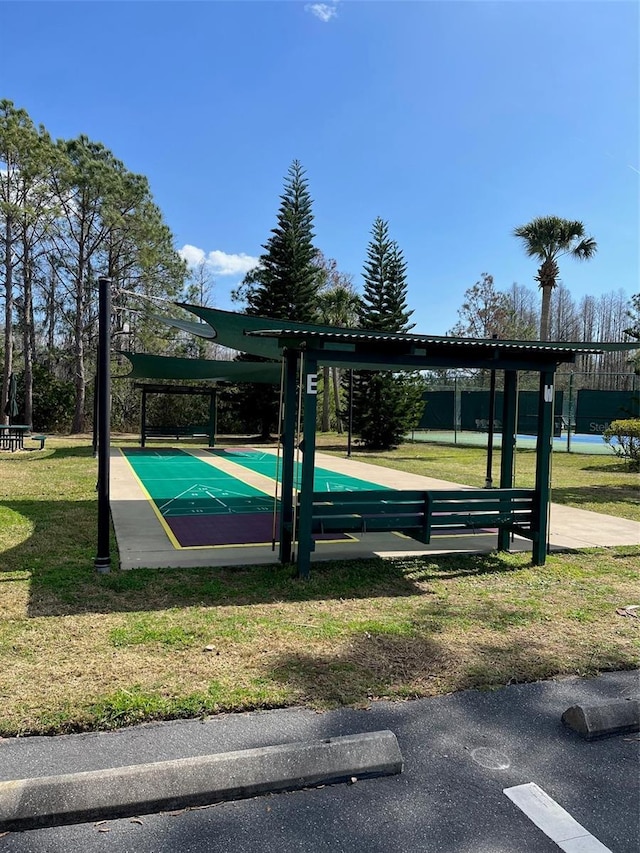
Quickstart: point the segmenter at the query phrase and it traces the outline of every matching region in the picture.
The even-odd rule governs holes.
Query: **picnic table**
[[[30,432],[31,428],[29,425],[19,424],[12,424],[8,425],[0,425],[0,450],[7,450],[12,451],[24,449],[24,437],[26,433]]]

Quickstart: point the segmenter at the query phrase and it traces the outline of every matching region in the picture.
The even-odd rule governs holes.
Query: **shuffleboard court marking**
[[[261,546],[270,542],[214,545],[190,546],[182,545],[165,517],[175,517],[170,510],[166,512],[166,516],[160,511],[158,505],[134,467],[128,453],[122,448],[117,449],[127,462],[128,466],[146,498],[150,503],[153,511],[172,545],[177,550],[189,550],[194,549]],[[183,450],[173,451],[164,450],[160,455],[153,451],[148,455],[156,459],[175,463],[178,458],[196,461],[203,461]],[[257,495],[248,495],[244,492],[226,489],[226,496],[243,498],[264,497],[260,491],[250,486],[253,492],[258,492]],[[131,453],[131,457],[138,463],[148,461],[148,456],[144,450],[143,453]],[[184,481],[184,477],[179,478],[162,478],[162,482],[173,481]],[[186,513],[198,517],[204,515],[194,511]],[[160,478],[146,478],[152,482],[156,482]],[[215,513],[210,516],[215,517]]]
[[[235,459],[231,458],[227,459],[220,455],[209,451],[204,451],[197,449],[189,449],[184,451],[194,458],[206,464],[214,471],[227,477],[230,476],[245,485],[262,493],[273,501],[274,495],[274,479],[258,471],[252,471],[244,466]],[[241,453],[227,454],[231,457],[248,456],[246,452]],[[245,475],[248,473],[257,474],[257,478],[250,478]],[[277,482],[279,492],[281,484]],[[279,501],[279,493],[275,498]],[[264,458],[268,455],[263,453]]]
[[[612,853],[611,849],[604,845],[573,818],[570,814],[534,782],[508,788],[502,791],[521,811],[559,847],[567,853]]]
[[[244,497],[246,495],[228,490],[222,490],[217,494],[213,493],[210,488],[202,484],[195,484],[164,503],[157,506],[165,518],[171,514],[172,509],[172,505],[184,498],[191,498],[190,504],[194,507],[190,510],[183,506],[182,511],[178,511],[180,515],[187,515],[190,513],[206,513],[207,506],[196,506],[196,503],[202,504],[202,496],[205,496],[215,503],[219,504],[227,513],[231,513],[235,511],[218,496],[220,495],[227,497],[235,496]]]
[[[173,547],[177,550],[181,550],[182,546],[159,510],[157,505],[133,466],[124,452],[124,448],[118,448],[121,455],[127,463],[134,477],[143,493],[151,505],[152,509]]]

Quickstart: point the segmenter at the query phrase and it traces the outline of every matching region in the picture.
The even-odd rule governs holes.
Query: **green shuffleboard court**
[[[228,448],[226,449],[207,449],[208,453],[235,463],[254,472],[275,480],[277,474],[280,481],[282,474],[281,463],[278,471],[278,461],[275,454],[249,449]],[[342,491],[383,490],[389,488],[375,483],[332,471],[328,469],[316,467],[314,471],[314,491]],[[300,482],[301,470],[300,463],[294,462],[294,485],[298,486]]]
[[[230,461],[273,480],[275,485],[277,461],[275,455],[252,450],[212,450],[212,464],[185,451],[175,448],[128,448],[121,450],[153,506],[156,515],[175,548],[196,548],[271,544],[274,533],[274,496],[215,466],[215,457]],[[377,484],[322,469],[315,469],[315,488],[319,491],[353,491],[384,488]],[[280,502],[275,506],[276,530]]]

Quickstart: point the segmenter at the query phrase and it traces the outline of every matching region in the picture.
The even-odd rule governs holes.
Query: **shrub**
[[[604,441],[611,447],[618,457],[628,460],[630,469],[634,471],[640,470],[640,418],[613,420],[603,433]],[[617,444],[612,444],[612,438],[617,438]]]

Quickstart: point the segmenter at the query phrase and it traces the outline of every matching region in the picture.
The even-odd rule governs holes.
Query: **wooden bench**
[[[462,529],[499,528],[509,530],[527,538],[533,538],[533,490],[517,489],[461,489],[457,490],[368,490],[356,492],[314,492],[312,506],[312,533],[393,531],[401,532],[426,544],[430,542],[433,531],[440,529]]]
[[[47,436],[45,435],[30,435],[29,438],[33,441],[39,441],[40,443],[40,447],[36,449],[42,450],[44,448]]]
[[[150,427],[146,427],[145,432],[145,438],[174,438],[178,440],[185,437],[209,437],[209,429],[207,425],[187,426],[175,426]]]

